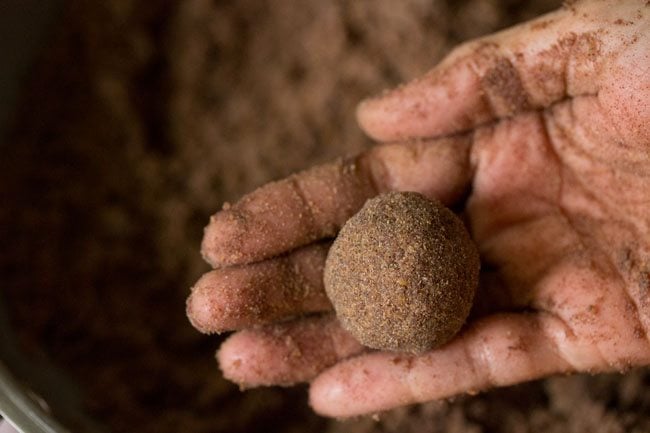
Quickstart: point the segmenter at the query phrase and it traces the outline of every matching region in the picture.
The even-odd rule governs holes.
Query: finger
[[[312,318],[261,328],[244,330],[233,335],[223,343],[217,355],[218,362],[225,377],[243,387],[278,385],[288,385],[308,381],[324,370],[341,360],[365,350],[357,341],[341,328],[334,316],[329,315],[324,317]]]
[[[611,10],[607,11],[602,2],[584,2],[580,16],[566,8],[499,33],[464,44],[455,50],[436,67],[424,76],[394,90],[364,102],[358,108],[357,115],[360,126],[372,137],[380,141],[393,141],[416,137],[435,137],[465,131],[490,121],[510,116],[528,110],[546,107],[569,96],[594,94],[598,91],[600,67],[609,54],[616,53],[625,39],[605,32],[604,28],[611,28]],[[634,19],[634,9],[627,5],[616,11],[623,19]]]
[[[201,332],[210,333],[239,329],[254,325],[271,323],[301,314],[331,310],[331,305],[325,293],[322,278],[323,270],[329,243],[314,245],[297,250],[290,254],[245,266],[224,268],[207,273],[196,283],[187,302],[187,314],[192,324]]]
[[[457,200],[468,185],[470,177],[468,155],[469,137],[455,137],[431,142],[419,142],[408,145],[389,145],[379,146],[361,154],[353,159],[331,163],[316,167],[262,187],[214,215],[205,231],[202,247],[202,255],[214,267],[255,262],[308,244],[316,240],[334,236],[347,219],[359,210],[368,198],[389,190],[408,190],[420,192],[430,197],[435,197],[448,204]]]
[[[224,209],[213,216],[205,230],[202,248],[203,258],[214,267],[252,262],[276,255],[319,239],[334,236],[337,230],[375,191],[367,168],[360,159],[346,161],[340,160],[293,175],[285,179],[267,184],[245,196],[237,203]]]
[[[557,352],[554,337],[559,330],[563,330],[562,324],[550,316],[534,314],[510,314],[486,318],[444,347],[419,356],[380,352],[366,354],[341,362],[323,373],[312,382],[310,393],[310,403],[319,414],[336,417],[346,417],[386,410],[394,407],[448,397],[462,393],[472,393],[495,386],[509,385],[559,372],[569,372],[573,369]]]

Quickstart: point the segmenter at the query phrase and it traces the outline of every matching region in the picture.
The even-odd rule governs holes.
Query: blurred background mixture
[[[322,1],[270,0],[100,1],[69,0],[63,3],[63,11],[27,81],[0,156],[0,263],[1,293],[22,349],[31,357],[50,361],[77,382],[85,411],[112,432],[404,432],[650,432],[650,372],[646,369],[622,375],[560,377],[444,402],[402,408],[380,416],[342,422],[316,417],[306,405],[306,387],[260,389],[242,392],[222,378],[213,357],[221,338],[199,335],[185,318],[185,301],[192,283],[207,269],[198,252],[203,226],[224,201],[231,201],[263,183],[338,156],[356,153],[372,144],[355,125],[354,107],[363,98],[423,73],[459,42],[515,24],[560,6],[557,0],[388,0]]]

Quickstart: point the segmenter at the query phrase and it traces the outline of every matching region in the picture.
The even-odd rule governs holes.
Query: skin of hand
[[[356,157],[319,166],[258,189],[214,215],[206,230],[201,252],[215,270],[204,275],[194,287],[187,304],[189,318],[198,329],[207,333],[238,330],[224,342],[216,357],[225,376],[245,387],[310,382],[310,403],[317,412],[327,416],[345,417],[522,382],[558,373],[620,371],[650,363],[650,5],[645,1],[573,3],[535,20],[460,46],[425,76],[361,104],[357,114],[361,127],[381,144]],[[417,356],[366,350],[338,325],[323,290],[322,273],[330,238],[373,195],[394,190],[413,190],[438,199],[460,212],[481,252],[482,274],[474,310],[463,330],[447,345]]]

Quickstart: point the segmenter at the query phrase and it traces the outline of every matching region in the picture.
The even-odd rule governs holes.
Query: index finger
[[[568,97],[597,94],[600,85],[599,78],[601,67],[610,54],[614,54],[627,42],[620,30],[611,29],[612,7],[606,2],[583,2],[574,7],[581,9],[579,14],[565,8],[495,34],[465,43],[453,51],[438,65],[422,77],[360,104],[357,111],[358,122],[368,135],[377,140],[387,142],[415,137],[436,137],[466,131],[486,123],[512,116],[525,111],[541,109]],[[633,2],[621,2],[615,10],[619,21],[635,23],[638,5]]]
[[[206,228],[202,245],[202,256],[214,267],[251,263],[281,254],[324,238],[333,237],[344,223],[361,208],[367,199],[379,193],[391,190],[414,191],[436,198],[447,204],[453,203],[462,195],[470,180],[469,158],[470,137],[461,136],[433,141],[378,146],[352,159],[325,164],[266,185],[245,196],[238,202],[215,214]]]

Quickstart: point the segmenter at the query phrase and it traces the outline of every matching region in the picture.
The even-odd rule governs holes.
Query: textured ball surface
[[[461,328],[469,313],[478,281],[480,262],[477,250],[462,222],[448,209],[438,201],[431,201],[414,192],[394,193],[383,194],[367,201],[363,208],[344,225],[328,254],[324,275],[325,288],[343,326],[363,344],[371,348],[404,352],[418,353],[444,344]]]

